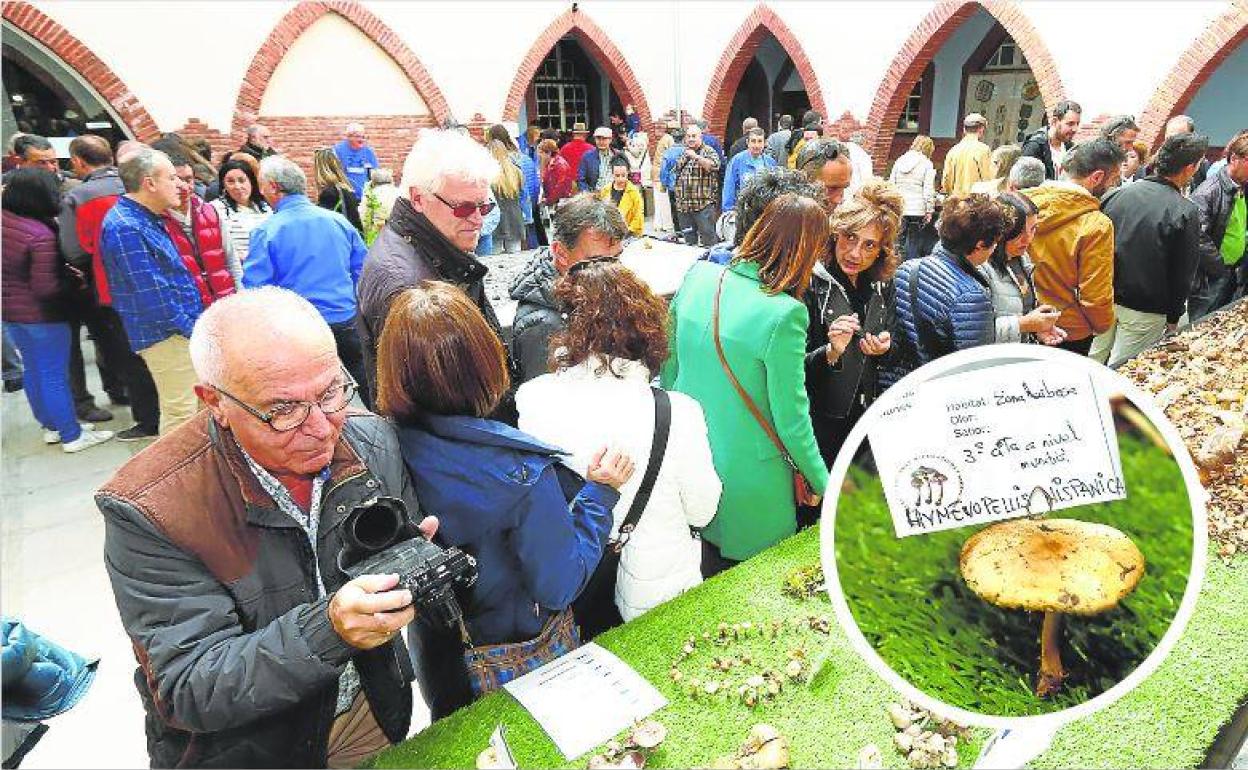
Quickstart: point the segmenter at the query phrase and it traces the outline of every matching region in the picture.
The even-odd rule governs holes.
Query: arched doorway
[[[125,138],[151,139],[158,134],[154,121],[122,81],[82,43],[59,24],[27,2],[10,2],[3,5],[3,111],[3,132],[6,140],[18,131],[40,134],[51,139],[62,157],[67,157],[67,145],[74,136],[91,133],[107,137],[113,144]]]
[[[807,89],[792,59],[773,34],[767,33],[747,65],[736,90],[728,116],[724,133],[724,141],[730,146],[742,133],[742,123],[745,118],[753,116],[768,133],[775,131],[781,115],[791,115],[796,124],[811,106]]]
[[[936,141],[936,161],[960,138],[962,117],[969,112],[980,112],[989,120],[986,141],[993,146],[1021,141],[1021,137],[1043,124],[1045,108],[1064,98],[1064,90],[1050,52],[1014,3],[1006,0],[941,4],[916,28],[890,67],[875,98],[867,123],[877,172],[885,173],[890,162],[907,150],[915,134],[925,133]]]
[[[503,121],[518,121],[522,130],[529,125],[568,131],[575,122],[585,122],[589,128],[608,125],[608,117],[614,111],[622,115],[625,107],[631,104],[638,115],[643,130],[651,130],[651,111],[638,80],[622,54],[602,29],[582,10],[574,9],[560,15],[544,31],[526,54],[509,89],[502,116]]]
[[[771,8],[760,4],[745,20],[725,49],[711,79],[703,112],[711,132],[729,144],[741,135],[741,122],[746,117],[754,117],[770,132],[781,114],[791,114],[797,122],[806,110],[814,109],[827,119],[828,115],[819,84],[809,60],[796,36]]]
[[[1212,22],[1181,56],[1168,77],[1157,89],[1140,118],[1141,138],[1155,147],[1161,140],[1166,120],[1176,114],[1188,113],[1196,122],[1198,132],[1209,135],[1211,147],[1220,147],[1238,131],[1248,127],[1248,109],[1244,108],[1243,87],[1248,71],[1248,9],[1242,4],[1234,4]]]

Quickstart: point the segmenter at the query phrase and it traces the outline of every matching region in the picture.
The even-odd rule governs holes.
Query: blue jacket
[[[534,638],[553,614],[569,606],[580,593],[599,562],[612,524],[612,510],[620,495],[608,486],[588,481],[569,504],[555,473],[562,452],[502,423],[475,417],[428,415],[419,424],[398,427],[401,450],[424,509],[439,518],[438,540],[445,545],[456,546],[477,557],[479,578],[463,608],[469,632],[475,645],[515,642]]]
[[[714,149],[720,159],[721,167],[725,159],[725,152],[721,141],[716,137],[709,133],[703,132],[702,137],[703,141]]]
[[[732,260],[735,255],[735,250],[731,242],[725,241],[720,243],[712,245],[708,250],[701,255],[698,259],[720,265],[728,265]]]
[[[22,622],[6,616],[2,623],[3,650],[0,668],[3,672],[3,719],[32,722],[48,719],[68,710],[79,702],[94,680],[98,660],[88,660],[28,629]]]
[[[112,295],[112,304],[121,317],[132,349],[138,352],[178,334],[189,339],[195,322],[203,310],[202,299],[165,226],[164,220],[136,201],[123,195],[103,218],[99,243],[101,259]]]
[[[577,187],[580,192],[588,191],[593,192],[597,190],[600,176],[601,156],[596,148],[585,153],[578,164]]]
[[[356,287],[368,248],[356,229],[340,214],[318,207],[301,194],[285,195],[278,203],[273,214],[251,232],[249,252],[244,269],[243,283],[248,288],[274,284],[289,289],[309,300],[329,324],[351,321],[356,315]]]
[[[683,142],[678,142],[666,151],[662,158],[660,170],[660,180],[666,190],[670,190],[674,189],[676,181],[675,167],[676,163],[683,154],[686,148]]]
[[[541,182],[535,162],[523,151],[512,156],[522,173],[523,181],[521,202],[523,219],[526,224],[533,224],[533,204],[541,198]]]
[[[344,139],[334,145],[333,150],[345,170],[347,178],[357,197],[362,200],[363,196],[363,188],[369,178],[370,170],[379,167],[379,162],[374,151],[370,146],[366,145],[357,150],[351,148],[348,142]]]
[[[987,280],[961,255],[954,254],[941,241],[929,256],[904,262],[896,272],[894,298],[897,326],[894,338],[898,347],[893,364],[880,374],[882,383],[890,385],[909,372],[930,361],[952,352],[994,342],[995,336],[995,320]],[[917,274],[917,308],[911,305],[911,282]],[[923,344],[919,344],[916,317],[924,332]]]
[[[739,191],[745,180],[751,175],[763,169],[774,168],[778,165],[774,159],[765,152],[757,159],[752,157],[747,149],[736,154],[729,162],[725,174],[722,198],[722,210],[727,211],[735,208],[735,202]]]

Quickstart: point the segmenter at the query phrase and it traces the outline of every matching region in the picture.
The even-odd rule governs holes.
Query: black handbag
[[[581,642],[587,642],[599,634],[624,622],[615,603],[617,576],[622,550],[627,544],[650,498],[666,449],[671,422],[670,399],[666,391],[659,388],[652,388],[655,404],[655,425],[649,461],[641,482],[628,513],[621,524],[617,538],[608,541],[598,565],[572,606],[573,614],[579,627]]]

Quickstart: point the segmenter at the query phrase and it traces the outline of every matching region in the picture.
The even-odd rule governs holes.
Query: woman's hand
[[[618,490],[630,479],[634,471],[634,464],[630,457],[618,451],[604,446],[594,456],[589,463],[586,475],[588,480],[606,485]]]
[[[1020,317],[1019,326],[1020,331],[1026,333],[1036,333],[1047,332],[1054,328],[1057,321],[1060,317],[1060,312],[1050,305],[1042,304],[1026,314]]]
[[[1042,331],[1036,333],[1037,338],[1042,344],[1052,346],[1058,345],[1065,341],[1068,335],[1066,331],[1060,327],[1055,326],[1048,330]]]
[[[827,355],[828,363],[835,363],[842,355],[852,340],[854,333],[860,329],[860,323],[856,315],[842,315],[833,320],[828,329],[828,335],[829,345]]]
[[[879,335],[865,334],[859,342],[859,348],[865,355],[874,356],[879,356],[887,353],[891,346],[891,334],[887,331],[882,331]]]

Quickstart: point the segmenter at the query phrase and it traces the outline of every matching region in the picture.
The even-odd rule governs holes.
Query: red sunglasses
[[[455,204],[451,203],[437,193],[432,193],[436,198],[451,209],[452,213],[456,218],[465,219],[472,215],[474,211],[479,212],[483,218],[488,215],[496,206],[495,202],[488,201],[480,203],[467,202]]]

